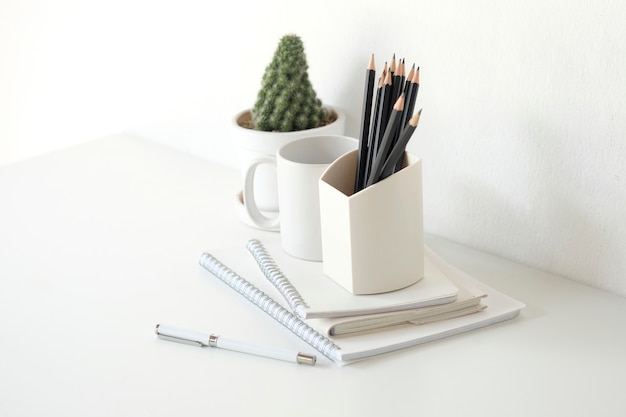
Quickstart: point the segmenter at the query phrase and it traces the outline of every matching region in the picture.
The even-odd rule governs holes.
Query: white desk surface
[[[211,279],[198,264],[199,253],[227,245],[245,245],[248,239],[276,236],[241,224],[232,204],[240,183],[238,171],[122,135],[117,135],[0,168],[0,416],[174,416],[197,415],[234,416],[622,416],[626,415],[626,299],[464,247],[436,237],[426,238],[431,247],[454,265],[527,304],[518,319],[343,367],[328,362],[320,354],[317,366],[309,367],[217,349],[194,347],[156,339],[153,329],[158,322],[221,334],[236,339],[257,339],[277,346],[312,351],[307,345],[216,279]]]

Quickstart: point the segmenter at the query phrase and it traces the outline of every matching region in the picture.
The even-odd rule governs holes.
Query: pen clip
[[[162,332],[159,324],[157,324],[155,328],[155,332],[158,338],[169,341],[181,343],[195,346],[202,347],[207,346],[207,344],[196,338],[185,337],[176,335],[168,334]]]

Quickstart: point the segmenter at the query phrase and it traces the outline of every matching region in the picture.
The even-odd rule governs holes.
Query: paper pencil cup
[[[414,284],[424,276],[422,173],[421,159],[405,151],[403,168],[390,176],[354,194],[357,157],[357,151],[352,151],[339,158],[326,169],[319,180],[320,214],[324,273],[333,280],[353,294],[361,295],[391,292]]]

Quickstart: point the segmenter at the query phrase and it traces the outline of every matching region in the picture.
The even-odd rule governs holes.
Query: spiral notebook
[[[476,313],[420,325],[401,326],[382,332],[368,332],[348,337],[328,337],[326,324],[320,319],[302,319],[292,312],[288,304],[280,295],[273,284],[268,287],[268,280],[243,244],[241,248],[222,249],[208,253],[201,254],[199,262],[211,275],[219,279],[305,342],[339,365],[345,365],[372,357],[479,328],[514,318],[524,307],[523,303],[488,286],[449,264],[426,246],[424,255],[446,276],[454,275],[456,279],[478,288],[487,294],[484,300],[485,309]],[[279,296],[275,299],[259,288],[274,289]]]

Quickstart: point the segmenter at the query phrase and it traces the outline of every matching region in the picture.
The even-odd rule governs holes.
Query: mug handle
[[[275,217],[270,218],[266,216],[259,210],[254,197],[254,179],[256,170],[259,166],[265,164],[273,166],[276,170],[276,162],[273,158],[267,157],[260,157],[252,161],[251,161],[246,170],[244,178],[243,196],[244,206],[251,221],[254,225],[262,229],[273,231],[279,230],[280,224],[279,214]]]

